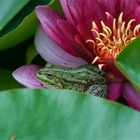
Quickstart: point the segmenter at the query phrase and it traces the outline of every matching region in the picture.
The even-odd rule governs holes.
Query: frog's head
[[[53,71],[45,69],[42,69],[38,71],[36,75],[38,79],[39,78],[43,83],[44,84],[48,87],[63,88],[62,79],[61,79],[58,77],[57,76]]]

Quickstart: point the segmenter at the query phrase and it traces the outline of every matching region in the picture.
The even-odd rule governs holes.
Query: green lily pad
[[[133,139],[138,140],[140,137],[140,126],[138,122],[140,122],[140,113],[120,104],[116,103],[97,97],[90,95],[82,94],[78,94],[75,92],[63,90],[57,90],[35,89],[22,89],[14,90],[2,92],[0,94],[0,133],[0,139],[14,139],[18,140],[23,139],[31,139],[29,140],[42,139],[52,140],[56,139],[75,140],[75,139],[79,140],[81,139],[88,140],[95,139],[93,140],[111,139],[116,140]]]
[[[117,58],[115,63],[118,68],[132,84],[140,94],[140,50],[139,52],[140,48],[140,37],[138,37],[138,38],[131,42],[120,54]]]

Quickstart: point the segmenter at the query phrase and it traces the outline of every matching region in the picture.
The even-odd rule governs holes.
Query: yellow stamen
[[[99,67],[101,70],[103,66],[106,65],[106,61],[110,60],[110,59],[114,60],[120,53],[125,47],[127,45],[139,35],[140,35],[140,24],[139,24],[134,27],[132,27],[132,23],[135,22],[135,19],[131,19],[127,24],[124,20],[123,22],[123,13],[120,13],[118,20],[115,18],[113,19],[113,23],[112,28],[108,26],[102,21],[101,22],[102,32],[99,32],[99,31],[98,27],[94,21],[92,23],[92,28],[91,30],[96,36],[95,40],[90,39],[86,41],[86,43],[91,42],[91,44],[95,53],[96,56],[92,62],[92,64],[98,61],[99,63]],[[107,13],[105,13],[109,16],[111,14]]]
[[[92,62],[93,65],[99,58],[97,55]]]
[[[105,65],[103,64],[98,64],[99,69],[102,70],[102,67]]]

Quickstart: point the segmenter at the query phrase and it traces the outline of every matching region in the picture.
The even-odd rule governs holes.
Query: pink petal
[[[117,13],[118,10],[119,12],[119,9],[117,9],[117,5],[118,6],[120,2],[117,1],[119,0],[98,0],[98,2],[99,2],[102,9],[104,9],[105,12],[109,12],[113,17],[116,17]]]
[[[93,20],[97,22],[95,23],[99,23],[99,21],[104,20],[105,16],[105,12],[104,14],[103,9],[101,9],[99,4],[98,1],[99,0],[60,0],[60,2],[61,4],[66,17],[72,24],[76,24],[75,25],[84,23],[84,25],[92,26],[91,25],[91,23]]]
[[[121,3],[119,4],[120,6],[120,13],[121,11],[125,14],[124,15],[125,20],[129,20],[133,18],[135,18],[135,9],[137,8],[138,4],[137,0],[124,0],[119,2]]]
[[[127,102],[129,106],[130,106],[139,111],[140,111],[140,94],[137,93],[134,89],[129,83],[125,83],[124,89],[123,96]]]
[[[91,39],[91,35],[92,21],[95,21],[98,26],[100,27],[100,21],[102,20],[104,21],[106,16],[104,11],[101,9],[99,4],[97,0],[60,0],[61,5],[63,9],[65,15],[67,19],[70,23],[76,27],[76,26],[80,24],[79,28],[80,26],[81,28],[77,31],[81,31],[83,33],[81,34],[83,39],[86,40],[86,37]]]
[[[36,72],[41,68],[42,68],[41,66],[30,64],[32,65],[24,65],[15,70],[12,75],[13,75],[14,78],[20,83],[26,87],[31,88],[39,88],[44,87],[39,81],[36,77]]]
[[[79,23],[76,27],[77,30],[85,42],[89,39],[92,39],[93,38],[91,30],[92,26],[89,27],[85,25],[82,23],[80,25]],[[91,24],[90,23],[90,25],[91,25]]]
[[[124,15],[124,20],[129,21],[130,19],[134,19],[136,15],[140,20],[140,18],[138,17],[139,15],[139,11],[137,15],[136,13],[137,13],[136,9],[139,8],[140,8],[139,5],[139,4],[138,0],[98,0],[101,5],[101,8],[105,10],[105,12],[109,12],[113,17],[118,17],[122,11]]]
[[[140,13],[140,3],[139,6],[138,5],[135,9],[135,18],[137,22],[137,24],[140,24],[140,15],[139,17]]]
[[[61,35],[63,35],[63,39],[65,40],[69,40],[65,45],[63,40],[63,44],[67,49],[67,46],[70,46],[72,49],[73,47],[74,52],[76,52],[76,56],[78,57],[82,57],[84,53],[85,56],[86,54],[82,49],[80,45],[75,41],[74,37],[77,33],[78,35],[78,33],[74,27],[68,22],[66,20],[60,19],[58,21],[57,19],[57,24],[59,27],[61,31]],[[62,48],[65,50],[66,50],[63,46]],[[68,45],[66,44],[68,43]]]
[[[72,26],[72,25],[69,24],[69,28],[67,28],[66,27],[65,32],[60,27],[60,25],[58,25],[59,20],[63,18],[56,12],[52,9],[51,9],[46,6],[39,6],[37,7],[36,8],[36,13],[38,18],[39,18],[41,25],[46,33],[48,33],[46,34],[61,46],[61,47],[69,53],[75,56],[79,56],[79,55],[76,51],[73,46],[76,44],[72,44],[75,42],[73,40],[73,43],[71,39],[72,37],[74,38],[73,36],[76,32]],[[70,36],[71,38],[69,38]]]
[[[113,20],[114,18],[110,13],[106,12],[106,16],[107,16],[106,20],[106,24],[110,27],[114,26],[113,25]]]
[[[73,56],[62,49],[56,42],[49,38],[45,32],[44,32],[42,28],[39,28],[39,29],[35,37],[35,45],[38,52],[42,57],[43,58],[48,62],[58,65],[60,65],[70,67],[77,67],[81,65],[87,64],[88,63],[84,60],[80,58]]]
[[[123,85],[121,82],[113,82],[115,83],[110,83],[109,87],[108,88],[108,93],[107,98],[111,100],[115,100],[113,101],[118,100],[122,93]]]
[[[88,49],[87,45],[83,43],[85,43],[84,39],[83,41],[82,39],[82,44],[79,44],[77,41],[76,43],[75,36],[79,35],[80,37],[80,34],[78,34],[73,26],[65,20],[61,20],[63,19],[57,21],[58,25],[67,38],[69,38],[69,39],[71,42],[71,44],[70,44],[74,49],[76,51],[81,55],[79,56],[83,58],[86,60],[89,59],[91,59],[92,62],[93,58],[93,55]],[[84,58],[86,56],[88,58]]]

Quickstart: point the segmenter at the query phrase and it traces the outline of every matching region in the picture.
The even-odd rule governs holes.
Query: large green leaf
[[[8,23],[5,27],[0,33],[0,35],[1,37],[5,35],[13,30],[19,26],[26,16],[27,16],[32,12],[33,12],[36,6],[39,5],[45,5],[51,0],[31,0],[16,14],[17,15],[13,17],[11,21],[10,19],[10,23],[9,21]]]
[[[30,1],[28,0],[0,0],[0,30],[2,30],[5,25],[20,11],[25,5],[26,4]]]
[[[25,18],[21,24],[15,29],[9,33],[4,36],[0,38],[0,50],[3,50],[11,47],[14,46],[23,41],[34,35],[35,32],[38,25],[34,12],[33,14],[32,12],[29,16],[25,17]]]
[[[49,4],[47,3],[51,0],[41,0],[35,1],[37,0],[31,0],[33,1],[29,1],[29,3],[16,15],[0,33],[0,51],[11,47],[14,46],[23,41],[34,35],[38,26],[38,21],[36,17],[35,12],[33,11],[36,5],[45,4]],[[14,5],[12,8],[14,9]],[[16,5],[18,5],[17,3]]]
[[[35,89],[23,89],[21,90],[13,90],[0,93],[0,139],[14,139],[18,140],[23,139],[38,140],[36,139],[45,140],[52,140],[56,139],[63,140],[69,139],[70,140],[81,140],[79,139],[88,140],[124,140],[131,139],[140,140],[140,124],[139,126],[140,118],[140,113],[133,110],[120,104],[116,103],[97,97],[90,95],[80,94],[70,91],[55,90]]]
[[[22,86],[16,82],[12,76],[12,72],[8,70],[2,69],[0,69],[0,90],[5,90],[9,89],[18,88]]]
[[[136,90],[140,92],[140,37],[139,37],[133,41],[123,50],[117,58],[116,61],[116,65],[118,68],[127,78],[133,85],[136,89]]]

